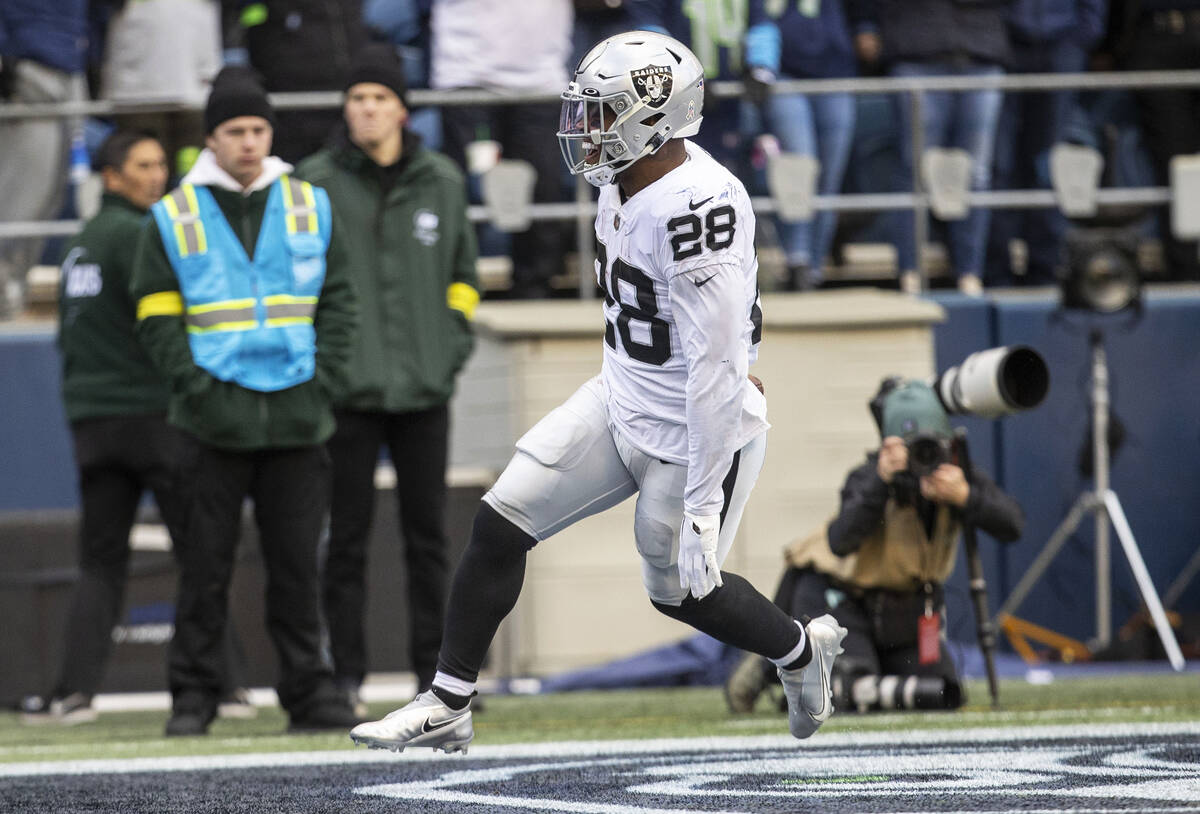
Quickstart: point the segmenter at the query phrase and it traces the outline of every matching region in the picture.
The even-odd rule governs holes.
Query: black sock
[[[437,686],[432,686],[432,693],[443,702],[446,706],[455,711],[461,710],[469,704],[470,700],[474,693],[470,696],[465,696],[456,694]]]
[[[756,590],[748,581],[736,574],[722,571],[724,586],[715,589],[702,600],[697,600],[689,594],[678,607],[651,601],[656,609],[669,617],[682,621],[724,643],[774,659],[781,658],[793,650],[800,641],[801,632],[794,619]],[[805,651],[811,657],[811,649]]]
[[[801,653],[796,659],[783,666],[783,669],[790,670],[797,670],[807,665],[812,660],[812,652],[811,641],[805,632],[805,643]]]

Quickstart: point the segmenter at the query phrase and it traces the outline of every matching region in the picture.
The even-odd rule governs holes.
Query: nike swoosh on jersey
[[[422,733],[427,734],[456,723],[463,718],[464,712],[437,723],[433,723],[432,717],[427,718],[422,724]]]
[[[694,281],[697,288],[702,287],[718,275],[715,273],[702,280]]]
[[[693,202],[689,201],[689,210],[694,211],[701,207],[708,202],[712,200],[714,196],[710,196],[698,202]]]

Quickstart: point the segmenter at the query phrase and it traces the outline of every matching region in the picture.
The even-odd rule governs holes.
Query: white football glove
[[[702,599],[715,588],[724,585],[717,560],[717,552],[720,521],[719,515],[698,516],[685,512],[680,534],[678,565],[681,587],[698,599]]]

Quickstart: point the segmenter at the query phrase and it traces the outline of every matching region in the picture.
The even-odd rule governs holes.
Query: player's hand
[[[920,488],[922,496],[931,501],[949,504],[961,508],[966,506],[970,492],[970,487],[962,469],[954,464],[944,463],[931,473],[920,479]]]
[[[752,374],[748,374],[748,378],[760,393],[765,395],[765,389],[763,383],[759,378]]]
[[[771,86],[776,80],[776,74],[768,68],[757,66],[753,66],[747,69],[744,78],[744,86],[747,99],[757,106],[762,106],[766,101],[769,95]]]
[[[720,520],[719,515],[694,515],[685,512],[680,534],[678,565],[681,587],[700,600],[715,588],[724,585],[717,560],[717,551]]]
[[[877,466],[877,473],[884,482],[890,484],[896,472],[905,471],[908,467],[908,456],[907,447],[903,439],[897,436],[889,436],[884,439],[879,451]]]

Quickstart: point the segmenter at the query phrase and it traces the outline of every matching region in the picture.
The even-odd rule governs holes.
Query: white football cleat
[[[844,652],[840,644],[848,632],[831,615],[825,614],[809,622],[806,631],[812,652],[812,659],[807,665],[796,670],[787,670],[780,667],[777,671],[783,685],[788,707],[789,729],[796,738],[803,739],[810,737],[828,718],[833,710],[832,698],[831,671],[835,656]]]
[[[351,730],[350,737],[357,744],[399,752],[410,746],[425,746],[448,753],[459,752],[466,754],[468,746],[474,735],[470,705],[458,711],[448,708],[431,690],[419,694],[407,705],[390,713],[381,720],[359,724]]]

